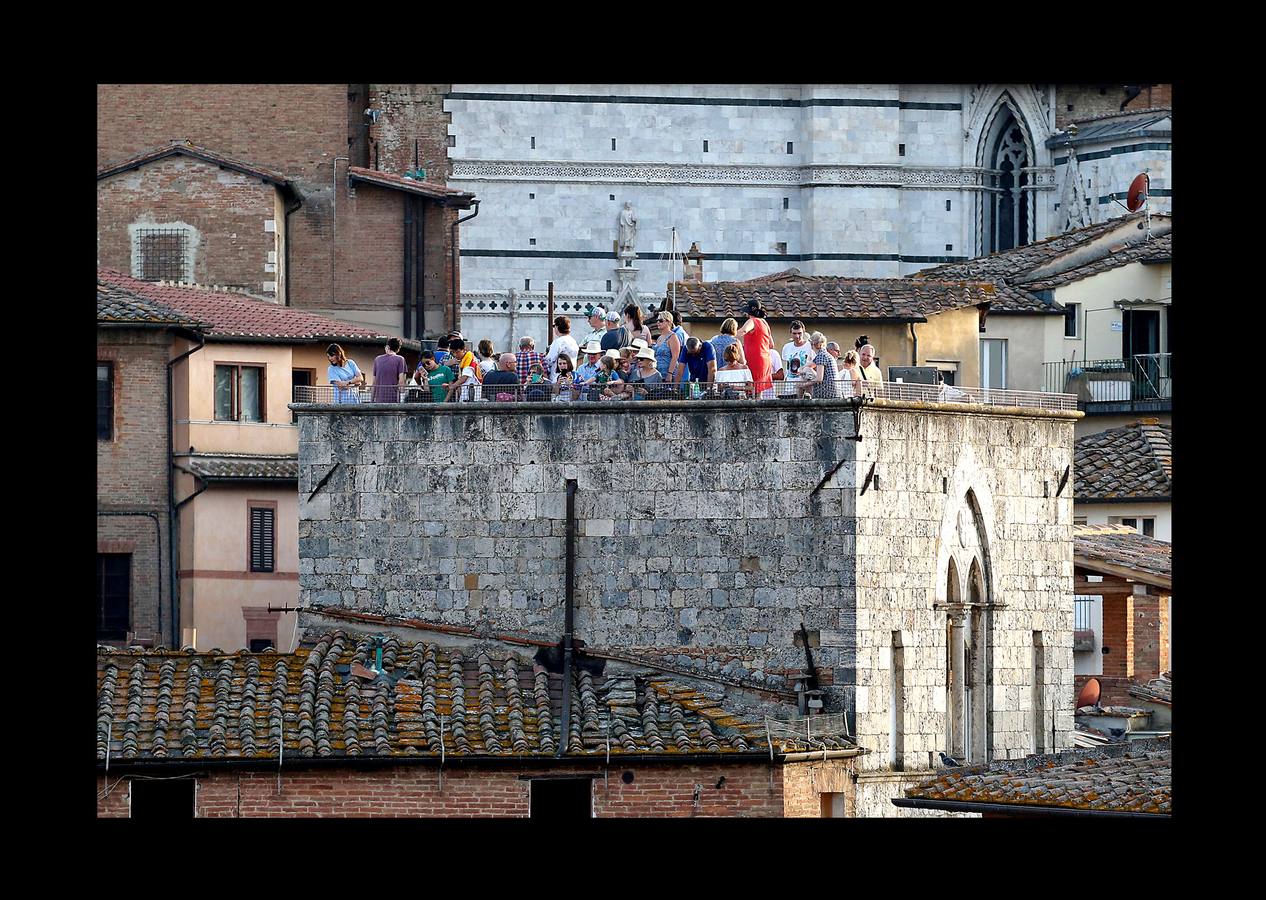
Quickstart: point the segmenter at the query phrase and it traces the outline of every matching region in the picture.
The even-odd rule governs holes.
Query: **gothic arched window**
[[[1029,182],[1029,174],[1023,170],[1031,165],[1021,123],[1016,118],[1010,107],[1004,104],[998,113],[998,120],[990,133],[994,136],[988,147],[984,166],[992,171],[991,179],[993,190],[989,195],[982,250],[985,254],[1002,251],[1025,245],[1031,241],[1033,236],[1030,231],[1030,192],[1022,190]]]

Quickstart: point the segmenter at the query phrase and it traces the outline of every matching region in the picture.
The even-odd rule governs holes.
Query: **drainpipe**
[[[197,345],[168,362],[166,384],[167,458],[169,551],[169,567],[170,575],[169,600],[172,610],[171,622],[172,636],[171,648],[179,648],[179,602],[177,578],[179,549],[179,529],[175,496],[174,416],[173,401],[174,379],[174,366],[205,346],[206,340],[204,334],[196,333],[191,336],[198,341]]]
[[[161,635],[162,629],[162,609],[161,590],[163,578],[162,572],[161,526],[157,511],[98,511],[97,516],[142,516],[149,517],[153,522],[155,527],[156,547],[156,576],[155,585],[158,592],[157,605],[157,630]]]
[[[424,336],[425,314],[425,291],[423,277],[426,269],[425,258],[425,238],[426,206],[424,200],[419,197],[415,199],[415,216],[414,290],[415,318],[416,324],[414,338],[419,340]]]
[[[566,483],[566,498],[565,579],[565,623],[563,641],[563,681],[561,731],[556,755],[561,756],[567,752],[570,733],[574,613],[575,507],[577,479],[568,479]]]
[[[471,215],[455,220],[450,227],[451,254],[452,258],[451,287],[453,315],[450,330],[456,329],[458,324],[459,302],[457,294],[457,275],[459,262],[457,238],[457,227],[462,223],[470,220],[478,216],[480,201],[477,199],[473,201],[474,211]]]
[[[284,251],[284,302],[287,307],[291,305],[290,295],[291,275],[291,268],[290,264],[292,236],[289,221],[291,215],[304,205],[302,199],[296,192],[296,203],[292,206],[287,206],[284,213],[283,226],[285,230],[284,238],[285,244]]]
[[[402,335],[407,338],[411,337],[410,314],[411,272],[410,262],[411,232],[413,225],[412,213],[413,209],[412,199],[410,195],[404,194],[403,198],[404,208],[404,220],[402,262],[403,267],[402,316]]]
[[[331,248],[331,306],[335,304],[336,286],[336,279],[337,225],[337,162],[341,160],[350,162],[349,157],[341,156],[333,158],[332,164],[333,213],[333,234]]]
[[[909,326],[910,335],[912,342],[911,366],[917,367],[918,363],[917,359],[918,355],[917,348],[917,336],[914,327],[914,323],[910,321]]]

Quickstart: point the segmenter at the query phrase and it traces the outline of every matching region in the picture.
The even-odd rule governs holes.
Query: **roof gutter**
[[[778,757],[783,763],[805,761],[839,759],[852,758],[868,752],[862,748],[853,748],[842,750],[831,750],[784,753]]]
[[[890,801],[898,807],[956,812],[983,813],[998,813],[1010,816],[1037,817],[1055,816],[1062,817],[1164,820],[1171,820],[1171,816],[1167,814],[1127,812],[1123,811],[1080,809],[1013,804],[987,803],[956,801],[940,801],[911,798],[894,798]]]
[[[457,238],[457,226],[476,217],[479,212],[480,202],[477,198],[473,203],[474,211],[471,215],[456,219],[450,227],[451,263],[451,287],[453,316],[450,325],[450,330],[458,330],[459,300],[457,295],[459,256]]]
[[[295,190],[296,203],[292,206],[287,205],[284,212],[283,225],[284,233],[283,238],[285,242],[284,251],[284,303],[286,307],[291,307],[291,253],[292,235],[289,223],[290,216],[304,205],[302,198]]]

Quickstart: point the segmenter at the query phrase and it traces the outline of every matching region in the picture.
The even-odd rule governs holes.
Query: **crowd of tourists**
[[[555,338],[542,354],[531,336],[520,337],[517,352],[497,352],[491,340],[482,339],[472,349],[459,331],[438,340],[436,350],[422,350],[417,367],[410,374],[397,338],[388,339],[384,353],[374,360],[371,402],[432,402],[582,400],[609,401],[715,397],[727,399],[771,399],[777,397],[843,398],[862,395],[865,383],[883,383],[874,348],[863,335],[846,351],[817,331],[809,333],[800,319],[790,322],[789,339],[778,351],[762,304],[753,300],[741,325],[735,318],[725,318],[717,335],[707,339],[687,334],[679,311],[660,310],[647,322],[639,305],[629,304],[620,312],[593,306],[587,310],[589,331],[578,341],[568,316],[554,318]],[[330,344],[328,377],[337,403],[360,402],[369,379],[337,344]]]

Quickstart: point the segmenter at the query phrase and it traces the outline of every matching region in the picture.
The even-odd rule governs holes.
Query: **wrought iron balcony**
[[[1078,397],[1078,408],[1089,414],[1152,412],[1172,412],[1171,353],[1157,353],[1105,360],[1048,362],[1044,364],[1044,391],[1074,394]]]

